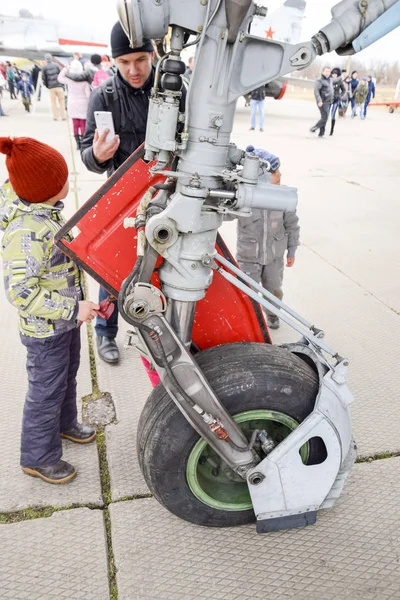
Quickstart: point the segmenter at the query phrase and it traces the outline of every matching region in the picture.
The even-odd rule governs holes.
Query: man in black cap
[[[113,56],[118,72],[94,90],[90,98],[88,109],[85,134],[81,146],[81,158],[86,167],[91,171],[97,173],[107,172],[109,176],[145,141],[150,92],[154,81],[154,68],[152,64],[154,54],[152,42],[146,39],[142,47],[132,48],[119,22],[116,22],[111,33],[111,43],[112,55]],[[119,359],[119,351],[115,340],[118,329],[118,312],[114,311],[113,315],[106,321],[98,317],[96,323],[97,345],[99,356],[108,363],[116,363]],[[116,136],[110,141],[106,141],[108,130],[99,135],[96,129],[94,111],[107,111],[112,112]],[[100,287],[99,302],[108,296],[108,292]]]

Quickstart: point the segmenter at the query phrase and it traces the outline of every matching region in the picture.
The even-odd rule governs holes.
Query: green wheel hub
[[[233,511],[243,511],[252,509],[252,504],[246,481],[236,474],[232,470],[206,442],[202,437],[192,449],[187,462],[186,475],[188,485],[195,497],[203,503],[218,510]],[[253,410],[234,415],[232,419],[239,424],[249,442],[254,429],[265,430],[275,443],[279,443],[293,431],[299,424],[295,419],[283,413],[269,410]],[[300,450],[302,460],[306,464],[309,454],[309,446],[307,442]],[[266,456],[256,444],[255,449],[262,459]]]

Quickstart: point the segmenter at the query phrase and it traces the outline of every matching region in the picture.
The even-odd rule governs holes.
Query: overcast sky
[[[20,8],[25,8],[36,14],[41,13],[46,18],[60,20],[64,23],[73,23],[87,26],[95,37],[99,36],[99,41],[108,41],[110,29],[117,19],[116,0],[15,0],[10,7],[10,0],[0,0],[0,14],[7,15],[17,15]],[[303,40],[308,40],[321,27],[327,24],[330,19],[330,9],[336,2],[329,0],[307,0],[307,7],[303,30]],[[400,27],[359,55],[364,60],[368,62],[373,58],[384,58],[391,61],[400,60]],[[268,6],[270,13],[282,4],[282,0],[262,0],[263,5]]]

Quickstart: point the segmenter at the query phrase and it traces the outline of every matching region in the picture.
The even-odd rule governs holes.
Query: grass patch
[[[65,506],[59,507],[48,506],[44,507],[28,508],[22,510],[9,513],[0,513],[0,524],[12,524],[25,521],[51,517],[56,512],[58,512],[80,508],[101,509],[101,507],[87,504],[73,504]]]
[[[367,457],[358,458],[356,461],[357,464],[362,463],[370,463],[375,461],[398,457],[400,456],[400,452],[391,452],[387,451],[387,452],[378,453],[374,455]]]
[[[141,499],[153,498],[153,495],[149,492],[150,493],[139,494],[137,495],[125,496],[112,502],[114,504],[129,501]]]
[[[94,348],[94,332],[93,327],[91,323],[87,323],[88,346],[89,350],[89,360],[90,370],[92,389],[92,395],[98,397],[101,393],[98,385],[97,370]],[[85,294],[86,296],[86,289]]]
[[[108,467],[106,440],[106,434],[104,429],[99,429],[97,435],[96,440],[97,444],[99,461],[101,488],[103,498],[106,506],[104,510],[104,519],[106,534],[107,552],[108,574],[110,596],[110,600],[118,600],[118,590],[116,578],[116,570],[115,561],[112,544],[111,521],[108,506],[112,502],[111,494],[111,490],[110,475]]]
[[[110,473],[109,473],[107,457],[106,434],[104,429],[99,429],[97,433],[96,439],[99,459],[100,477],[102,494],[105,505],[107,506],[112,502],[111,494]]]
[[[108,576],[109,582],[110,600],[118,600],[118,590],[116,576],[116,569],[115,560],[113,552],[112,542],[111,525],[111,520],[108,507],[104,511],[104,519],[106,534],[107,549],[108,565]]]

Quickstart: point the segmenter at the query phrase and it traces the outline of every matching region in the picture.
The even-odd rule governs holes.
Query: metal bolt
[[[259,485],[265,478],[265,476],[261,473],[257,472],[252,474],[249,476],[249,483],[252,485]]]
[[[190,266],[191,269],[195,270],[197,267],[198,266],[194,263],[193,262]]]
[[[202,32],[203,28],[204,27],[200,25],[199,27],[198,25],[198,31],[201,32]]]
[[[203,6],[206,6],[208,2],[206,1],[208,0],[200,0],[200,4]]]

